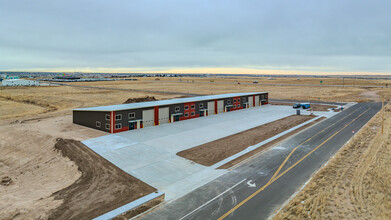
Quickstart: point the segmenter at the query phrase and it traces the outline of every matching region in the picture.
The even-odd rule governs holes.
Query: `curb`
[[[131,202],[118,208],[104,214],[93,219],[96,220],[103,220],[112,219],[119,215],[120,215],[138,207],[160,196],[164,195],[164,193],[158,190],[158,191],[151,193],[145,196]]]

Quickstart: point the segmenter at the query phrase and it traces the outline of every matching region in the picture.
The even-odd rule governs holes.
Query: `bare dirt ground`
[[[211,81],[216,82],[229,82],[233,83],[237,82],[244,83],[251,83],[254,81],[258,81],[259,83],[278,84],[301,84],[324,85],[341,85],[364,86],[391,86],[391,80],[381,79],[372,80],[366,79],[358,79],[344,78],[346,79],[338,78],[319,78],[303,77],[299,78],[285,77],[252,77],[230,76],[223,76],[221,77],[210,77],[201,78],[189,77],[182,77],[182,82],[198,82],[196,81],[209,82]],[[160,77],[159,80],[162,81],[173,81],[171,80],[179,81],[179,78],[165,77]],[[155,80],[150,78],[146,78],[139,78],[140,81],[150,81]]]
[[[61,206],[65,200],[55,200],[52,194],[67,188],[79,180],[82,175],[76,163],[66,157],[63,157],[59,151],[53,150],[57,138],[83,140],[107,134],[106,133],[72,124],[71,109],[76,108],[124,103],[129,98],[136,98],[151,95],[160,100],[179,97],[182,95],[170,95],[112,90],[109,88],[128,88],[175,92],[203,94],[215,94],[235,92],[253,92],[266,91],[270,92],[269,99],[295,99],[325,101],[363,101],[372,100],[374,96],[368,95],[368,91],[391,98],[391,89],[377,89],[330,87],[263,86],[254,84],[249,85],[237,84],[218,84],[222,82],[251,82],[255,80],[267,83],[319,83],[317,79],[300,80],[279,78],[272,80],[247,77],[218,77],[214,78],[187,78],[180,82],[178,78],[162,78],[158,81],[141,78],[137,81],[89,82],[76,84],[91,86],[106,86],[107,90],[103,89],[83,88],[64,86],[30,87],[0,87],[0,178],[9,177],[11,181],[5,180],[4,185],[0,185],[0,219],[43,219],[48,218],[51,211]],[[389,82],[381,80],[375,81],[356,80],[351,82],[362,85],[372,84],[381,85]],[[332,84],[338,83],[340,79],[328,79],[323,83]],[[177,80],[178,82],[173,83],[166,80]]]
[[[105,213],[153,192],[157,190],[142,182],[136,178],[128,174],[91,150],[80,142],[69,139],[58,139],[55,148],[61,151],[63,156],[71,159],[77,166],[82,175],[78,180],[68,187],[54,193],[54,199],[63,201],[61,205],[50,212],[49,219],[90,219],[101,215]]]
[[[372,97],[365,95],[365,92],[374,91],[388,95],[391,95],[391,88],[385,89],[371,89],[355,87],[337,87],[277,86],[272,85],[242,84],[222,84],[220,83],[251,82],[258,79],[259,82],[293,84],[301,83],[319,85],[319,79],[309,78],[298,80],[290,78],[277,78],[273,81],[266,78],[232,77],[199,78],[193,77],[184,77],[181,82],[176,78],[160,78],[159,82],[146,76],[146,78],[137,78],[137,81],[113,81],[91,82],[77,82],[69,84],[84,86],[107,87],[107,90],[103,89],[85,88],[80,87],[62,86],[28,87],[0,87],[0,101],[7,101],[6,105],[0,105],[1,114],[0,119],[13,119],[21,117],[35,117],[44,115],[57,116],[71,113],[70,109],[77,108],[117,104],[123,103],[129,98],[136,98],[153,95],[159,100],[178,97],[182,95],[173,95],[157,93],[155,94],[143,92],[111,90],[109,88],[132,89],[187,93],[208,95],[237,92],[251,92],[268,91],[270,99],[298,99],[312,101],[333,101],[337,102],[346,101],[358,102],[372,100]],[[391,84],[390,80],[352,80],[358,85],[380,85]],[[333,77],[326,80],[332,84],[336,84],[342,80]],[[323,83],[327,83],[325,78]]]
[[[252,157],[274,145],[297,133],[321,121],[325,119],[325,117],[322,117],[297,129],[286,134],[266,144],[261,146],[258,148],[239,157],[217,168],[220,169],[227,169],[247,159]]]
[[[69,115],[28,121],[21,123],[8,124],[0,126],[0,178],[10,177],[12,181],[8,186],[0,185],[0,219],[59,219],[83,219],[96,216],[119,204],[124,204],[144,193],[153,192],[154,188],[145,185],[129,175],[120,174],[119,170],[99,156],[95,155],[77,144],[72,144],[73,148],[65,148],[63,144],[55,146],[63,152],[54,148],[57,138],[72,138],[80,140],[107,135],[103,132],[72,124],[72,117]],[[126,194],[126,198],[120,196]],[[64,152],[65,158],[61,153]],[[143,190],[138,189],[142,186]],[[108,201],[108,204],[103,201]]]
[[[70,109],[105,105],[119,104],[123,103],[129,98],[136,98],[143,97],[150,94],[138,92],[119,91],[96,89],[81,88],[65,86],[47,86],[43,87],[0,87],[0,101],[7,102],[0,106],[1,113],[0,120],[4,120],[8,119],[13,120],[22,118],[41,117],[49,117],[72,114]],[[174,95],[153,94],[158,100],[164,99],[178,97]]]
[[[391,213],[391,168],[390,164],[391,152],[391,106],[386,106],[385,119],[384,134],[381,134],[381,114],[380,112],[357,134],[342,148],[330,162],[317,173],[313,177],[309,183],[273,218],[276,219],[390,219]]]
[[[54,200],[53,193],[67,187],[76,181],[81,175],[75,163],[67,158],[62,157],[60,153],[54,150],[55,139],[58,137],[82,139],[102,136],[104,132],[96,131],[72,124],[70,116],[62,116],[43,120],[17,124],[9,124],[0,126],[0,177],[8,176],[12,179],[12,183],[7,186],[0,186],[0,219],[30,219],[47,218],[49,210],[55,208],[61,204],[62,200]]]
[[[363,91],[363,92],[359,94],[359,96],[365,99],[373,101],[378,101],[378,102],[382,101],[382,97],[380,96],[376,90],[371,90],[367,89],[369,90]]]
[[[263,141],[293,127],[313,118],[315,116],[299,116],[295,115],[293,116],[289,116],[282,119],[271,122],[251,129],[223,138],[198,146],[177,153],[177,155],[193,161],[206,166],[210,166],[247,148],[248,147]]]

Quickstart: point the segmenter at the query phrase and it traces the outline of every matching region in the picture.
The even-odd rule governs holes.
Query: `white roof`
[[[88,108],[83,108],[73,109],[73,111],[115,111],[131,109],[145,108],[149,107],[169,105],[176,104],[184,103],[201,101],[208,100],[220,99],[233,97],[242,96],[255,95],[264,94],[267,92],[256,92],[254,93],[234,93],[214,95],[201,96],[185,98],[170,99],[166,100],[154,101],[134,103],[124,104],[105,106],[92,107]]]
[[[7,82],[16,81],[27,81],[29,80],[21,79],[4,79],[3,82]]]

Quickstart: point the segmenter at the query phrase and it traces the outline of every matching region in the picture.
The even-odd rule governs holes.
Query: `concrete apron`
[[[222,138],[234,134],[295,114],[295,110],[288,106],[278,106],[267,105],[247,109],[235,111],[167,124],[113,134],[91,139],[81,142],[126,172],[133,176],[165,193],[165,199],[170,200],[178,198],[213,180],[228,171],[216,168],[250,151],[310,122],[306,122],[249,148],[218,163],[209,167],[198,164],[176,155],[177,152],[184,150]],[[330,112],[314,112],[320,116],[330,117],[338,113]]]

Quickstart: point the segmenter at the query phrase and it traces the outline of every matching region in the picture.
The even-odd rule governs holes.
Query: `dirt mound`
[[[63,156],[69,158],[77,164],[79,170],[82,174],[80,178],[70,186],[59,191],[53,194],[56,200],[64,200],[61,205],[50,213],[49,219],[91,219],[128,203],[157,190],[123,171],[102,157],[97,154],[80,142],[75,140],[58,138],[54,148],[59,150]]]
[[[142,102],[153,101],[158,101],[158,99],[157,99],[153,96],[147,96],[143,97],[135,98],[130,98],[123,103],[123,104],[134,103]]]

